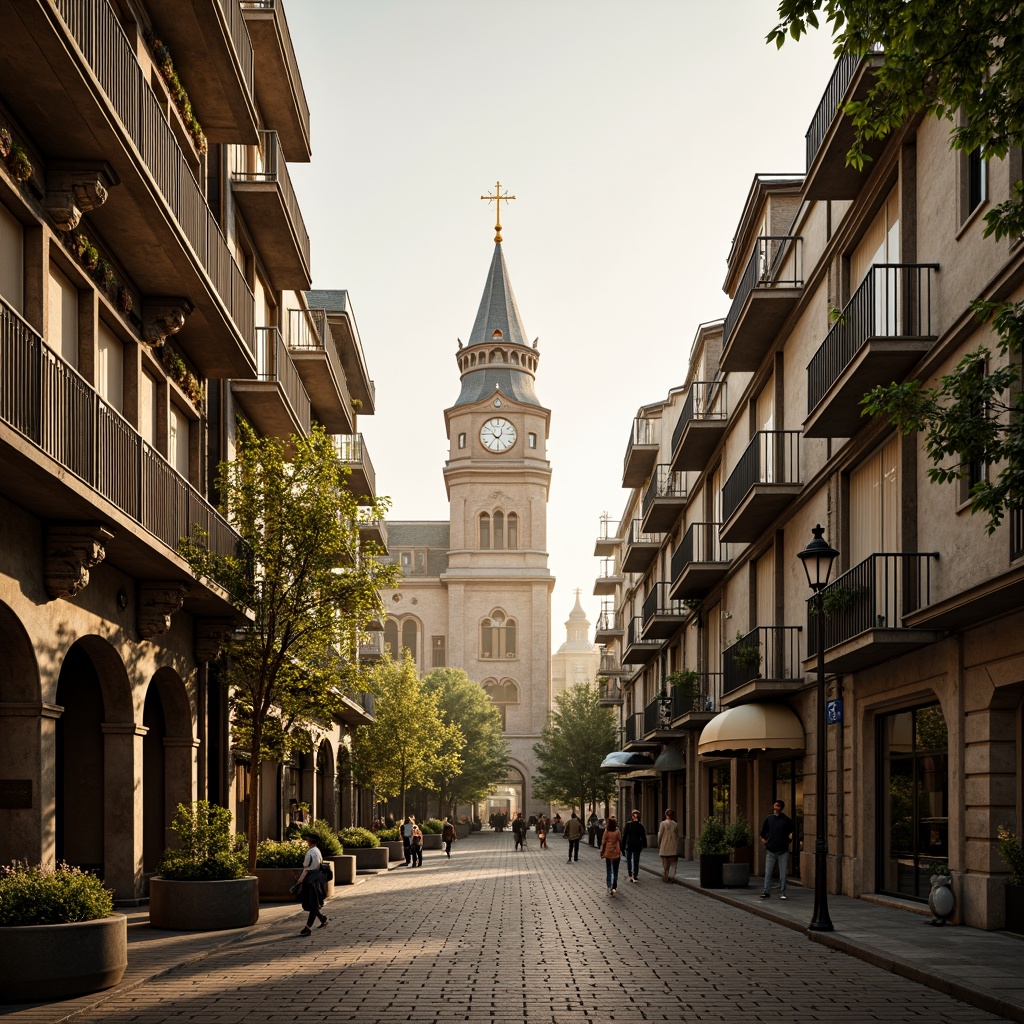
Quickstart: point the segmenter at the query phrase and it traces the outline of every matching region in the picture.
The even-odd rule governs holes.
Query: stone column
[[[105,792],[104,797],[104,880],[119,900],[133,900],[142,895],[143,863],[142,838],[142,739],[149,730],[132,722],[124,723],[103,723]]]

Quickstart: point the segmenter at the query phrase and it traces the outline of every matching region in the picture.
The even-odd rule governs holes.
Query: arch
[[[502,609],[495,609],[481,622],[480,635],[480,658],[485,659],[516,658],[517,626],[515,619],[508,617]]]
[[[4,668],[0,675],[0,703],[38,703],[42,698],[38,661],[30,637],[16,614],[5,604],[0,601],[0,643],[4,652]]]
[[[510,356],[510,362],[514,365],[519,365],[519,358],[517,353],[511,351]]]
[[[324,819],[335,829],[338,825],[335,770],[335,757],[330,739],[324,738],[317,747],[316,755],[315,802],[314,807],[316,817]]]
[[[479,517],[479,548],[488,550],[491,546],[491,517],[489,512],[482,512]]]
[[[517,512],[508,512],[506,518],[506,548],[513,550],[518,547],[518,528],[519,524]]]
[[[505,517],[503,512],[499,510],[494,512],[492,516],[492,544],[495,549],[503,549],[505,546],[505,534],[504,530],[505,522]]]
[[[505,814],[510,821],[518,811],[526,812],[529,797],[527,793],[527,773],[525,767],[520,763],[510,760],[508,766],[508,771],[504,779],[494,780],[492,793],[485,800],[480,819],[490,821],[493,814]]]
[[[393,657],[398,657],[399,651],[399,637],[398,622],[396,618],[392,617],[388,617],[385,622],[384,627],[384,642]]]
[[[420,641],[422,633],[421,625],[418,619],[412,616],[401,619],[401,649],[408,649],[415,663],[420,665]]]
[[[134,720],[134,707],[131,684],[126,668],[118,651],[103,637],[96,635],[87,635],[78,639],[69,649],[68,653],[77,648],[84,652],[93,664],[98,675],[103,699],[105,719],[107,723],[128,723]]]

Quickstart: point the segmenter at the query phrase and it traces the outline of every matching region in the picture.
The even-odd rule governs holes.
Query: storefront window
[[[728,823],[730,816],[730,798],[731,764],[722,764],[709,767],[709,816],[717,817],[724,822]]]
[[[792,855],[789,862],[788,874],[794,877],[800,877],[800,853],[802,849],[804,832],[804,809],[803,758],[772,762],[772,799],[782,799],[785,803],[785,811],[794,821],[794,837],[791,847]]]

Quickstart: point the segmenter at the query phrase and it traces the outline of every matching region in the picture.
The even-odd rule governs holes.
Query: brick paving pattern
[[[976,1023],[1003,1019],[812,941],[796,931],[647,874],[634,886],[621,873],[619,894],[611,898],[604,889],[604,864],[585,846],[576,865],[564,862],[565,844],[555,836],[548,851],[539,850],[533,835],[526,853],[514,853],[511,834],[482,833],[455,844],[452,860],[428,852],[421,869],[398,868],[342,893],[326,905],[331,924],[307,938],[297,936],[305,915],[282,907],[264,917],[264,927],[224,946],[205,936],[195,949],[203,956],[126,990],[116,989],[70,1019],[113,1024],[220,1024],[305,1022],[496,1022],[500,1024],[561,1024],[569,1020],[707,1022],[815,1021]],[[5,1024],[61,1020],[77,1008],[67,1003],[42,1008],[0,1013]],[[655,855],[646,852],[647,868],[658,864]]]

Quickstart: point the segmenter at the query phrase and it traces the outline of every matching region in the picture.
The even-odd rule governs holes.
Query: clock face
[[[480,438],[481,442],[486,449],[493,452],[505,452],[515,444],[517,437],[517,432],[512,423],[502,418],[491,418],[481,427]]]

